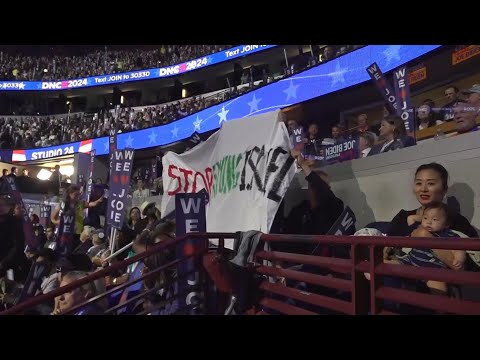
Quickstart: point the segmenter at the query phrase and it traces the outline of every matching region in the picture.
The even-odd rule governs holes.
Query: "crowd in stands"
[[[2,51],[0,59],[0,80],[16,80],[43,81],[62,80],[117,73],[167,66],[190,60],[206,55],[215,53],[231,47],[233,45],[162,45],[158,48],[153,50],[131,50],[99,51],[79,56],[62,57],[53,55],[40,57],[26,56],[19,54],[12,54]]]
[[[116,126],[121,133],[167,124],[229,99],[239,96],[260,86],[264,86],[263,82],[259,84],[252,83],[245,86],[233,87],[208,98],[196,96],[183,100],[162,105],[146,106],[140,109],[128,108],[121,108],[117,118],[115,112],[104,110],[94,116],[81,113],[52,116],[28,116],[0,117],[0,149],[12,149],[31,148],[51,146],[98,137],[107,136],[110,129]]]
[[[117,126],[120,132],[127,132],[165,124],[182,118],[229,99],[239,96],[260,86],[266,85],[275,80],[265,67],[258,70],[252,67],[244,70],[240,86],[234,86],[207,99],[202,96],[195,96],[188,99],[161,105],[143,107],[143,109],[137,111],[132,108],[122,108],[117,119],[112,111],[102,111],[93,118],[82,113],[71,115],[39,117],[35,116],[0,117],[0,149],[11,149],[32,148],[52,146],[98,137],[107,136],[110,128]],[[319,50],[318,62],[314,51],[309,53],[300,53],[289,68],[285,70],[285,75],[290,75],[320,63],[325,62],[361,47],[361,45],[338,46],[337,52],[334,46],[327,46]],[[199,50],[194,50],[187,46],[172,46],[165,49],[167,55],[174,50],[185,56]],[[202,51],[218,51],[223,46],[213,49],[207,45]],[[178,55],[172,55],[176,60]],[[4,53],[5,59],[9,57]],[[158,53],[163,55],[163,50]],[[58,68],[63,69],[64,65]]]
[[[46,264],[47,268],[36,294],[46,294],[60,287],[68,284],[106,266],[113,261],[120,261],[140,253],[155,244],[175,237],[175,223],[160,220],[160,213],[155,203],[144,201],[140,207],[133,206],[129,211],[123,227],[115,234],[116,251],[133,242],[131,248],[127,247],[112,260],[109,259],[111,252],[109,246],[110,237],[101,225],[90,217],[76,222],[73,238],[65,244],[57,238],[58,216],[60,209],[77,217],[79,209],[90,207],[91,211],[102,206],[102,197],[88,203],[80,199],[78,186],[72,185],[66,189],[65,194],[59,205],[52,212],[51,219],[46,226],[41,225],[37,214],[31,214],[31,220],[36,241],[36,246],[28,246],[24,249],[25,237],[22,227],[22,211],[20,205],[8,202],[4,197],[0,197],[0,228],[6,239],[0,243],[0,281],[6,284],[0,296],[0,302],[3,308],[11,307],[17,301],[31,266],[38,262]],[[106,289],[135,279],[153,270],[174,259],[175,253],[168,250],[143,260],[140,265],[121,270],[80,289],[85,294],[74,299],[70,293],[57,297],[54,302],[37,307],[32,313],[39,314],[62,314],[81,302],[102,292]],[[140,283],[133,291],[131,286],[110,301],[120,303],[147,289],[172,284],[176,273],[167,269]],[[132,307],[121,309],[117,313],[145,311],[155,303],[166,299],[167,291],[160,294],[154,293],[148,298],[148,302],[138,308]],[[102,313],[106,304],[101,303],[81,309],[81,315],[92,315]],[[7,273],[9,269],[13,270],[15,281],[8,278]],[[176,307],[172,304],[167,312],[174,312]]]
[[[383,117],[378,125],[373,125],[365,113],[357,114],[354,123],[348,128],[342,123],[336,123],[331,128],[331,136],[322,138],[319,134],[318,125],[314,122],[301,130],[304,135],[302,150],[303,154],[308,157],[310,155],[323,157],[325,147],[333,144],[337,144],[349,139],[359,137],[359,158],[375,155],[415,145],[417,140],[407,133],[404,122],[399,115],[389,113],[387,106],[383,106]],[[445,88],[446,103],[442,108],[436,107],[434,100],[427,99],[416,109],[417,131],[440,125],[447,122],[455,123],[454,132],[448,136],[466,133],[478,130],[478,122],[480,114],[480,85],[474,84],[471,88],[461,91],[456,86],[449,86]],[[304,127],[291,118],[286,125],[291,136],[295,128]]]

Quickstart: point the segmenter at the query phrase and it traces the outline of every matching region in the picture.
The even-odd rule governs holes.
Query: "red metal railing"
[[[132,285],[155,276],[160,272],[181,262],[193,257],[200,258],[207,250],[207,239],[219,239],[219,251],[222,249],[225,238],[232,238],[236,235],[228,233],[196,233],[187,235],[174,239],[170,239],[152,247],[146,251],[125,260],[114,263],[110,266],[100,270],[96,271],[91,274],[60,288],[55,289],[47,294],[40,295],[30,299],[0,313],[0,315],[16,315],[25,313],[25,311],[32,309],[39,305],[51,302],[57,297],[96,280],[103,278],[118,270],[126,268],[129,265],[146,259],[151,256],[159,253],[168,249],[174,249],[181,242],[191,238],[200,238],[205,240],[205,245],[202,252],[198,252],[170,262],[151,271],[138,278],[115,287],[86,301],[71,308],[66,314],[70,314],[86,305],[98,302],[103,299],[112,294],[125,289]],[[125,307],[131,303],[140,299],[147,294],[162,289],[160,288],[153,288],[141,294],[142,296],[133,298],[105,311],[108,314]]]
[[[260,288],[265,294],[252,313],[261,309],[263,315],[271,310],[286,314],[304,314],[306,310],[298,305],[292,305],[291,300],[308,304],[312,306],[346,314],[396,314],[384,308],[384,300],[454,314],[480,314],[480,302],[451,298],[445,296],[426,294],[384,286],[383,278],[387,276],[417,280],[435,280],[452,284],[477,286],[480,291],[480,274],[476,272],[429,268],[424,268],[383,263],[383,248],[387,246],[411,248],[417,247],[437,249],[480,251],[480,239],[457,239],[384,237],[362,236],[357,237],[347,236],[274,235],[265,233],[261,239],[271,244],[291,241],[328,245],[350,245],[350,259],[344,259],[270,251],[259,251],[256,255],[258,259],[293,264],[304,264],[329,270],[330,274],[335,273],[341,275],[334,277],[270,266],[261,265],[254,268],[258,274],[293,280],[350,293],[350,301],[317,294],[265,280],[260,284]],[[369,250],[367,259],[363,258],[360,250],[366,246]],[[287,306],[274,297],[284,297],[290,300]],[[370,273],[370,282],[365,278],[364,273]]]
[[[452,249],[480,251],[480,239],[447,239],[376,237],[285,235],[264,234],[261,239],[269,244],[295,242],[338,246],[347,245],[350,250],[350,258],[346,259],[263,250],[261,246],[256,250],[255,263],[248,266],[255,273],[263,277],[256,290],[260,293],[259,299],[247,313],[264,315],[274,313],[300,315],[313,315],[327,311],[346,314],[393,314],[397,312],[385,309],[384,300],[423,308],[432,309],[441,313],[462,314],[480,314],[480,302],[471,301],[443,296],[420,293],[404,289],[385,286],[383,280],[385,276],[415,280],[435,280],[452,284],[477,286],[480,290],[480,273],[442,269],[423,268],[383,263],[382,249],[386,246],[401,247],[416,247],[440,249]],[[205,240],[205,245],[200,252],[170,262],[134,280],[108,290],[68,310],[72,313],[84,306],[101,300],[112,294],[153,276],[192,257],[201,258],[208,250],[207,239],[219,239],[219,245],[216,251],[223,253],[224,239],[235,238],[235,233],[193,233],[182,237],[166,241],[149,249],[145,252],[110,266],[47,294],[30,299],[0,314],[5,315],[21,314],[60,295],[93,281],[104,277],[115,271],[175,246],[188,238],[199,238]],[[105,310],[106,314],[111,314],[133,302],[140,300],[148,294],[157,291],[162,287],[156,287],[140,294],[124,303]],[[312,268],[326,269],[326,273],[306,272],[296,267],[290,267],[294,264],[308,265]],[[302,282],[313,287],[333,290],[327,294],[314,290],[298,288],[294,285]],[[224,303],[212,313],[223,313],[226,306]],[[367,280],[363,274],[369,272],[372,280]],[[364,256],[363,249],[368,249],[368,256]],[[287,279],[286,283],[280,282],[278,278]],[[337,296],[340,292],[344,296]]]

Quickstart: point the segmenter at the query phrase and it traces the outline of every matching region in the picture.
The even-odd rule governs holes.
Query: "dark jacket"
[[[405,147],[401,140],[397,139],[390,144],[382,151],[382,146],[383,148],[384,143],[377,144],[372,147],[367,157],[390,151],[396,150]]]
[[[0,234],[1,239],[0,244],[0,277],[4,276],[8,269],[14,269],[15,279],[17,281],[28,274],[29,268],[28,262],[24,254],[25,238],[21,221],[13,216],[9,215],[0,218]]]
[[[310,201],[306,200],[291,210],[286,220],[285,227],[285,233],[289,234],[322,235],[326,234],[344,210],[344,205],[343,201],[335,196],[328,184],[323,181],[317,173],[313,172],[305,178],[313,189],[318,206],[313,210]],[[281,249],[284,251],[310,253],[311,245],[297,244],[294,249]]]

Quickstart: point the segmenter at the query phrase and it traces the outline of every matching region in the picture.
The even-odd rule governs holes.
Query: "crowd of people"
[[[239,88],[235,87],[208,98],[196,96],[180,101],[169,103],[164,105],[148,106],[139,109],[129,108],[120,108],[117,118],[114,111],[104,110],[96,114],[77,113],[52,116],[28,116],[0,117],[0,149],[12,149],[33,148],[60,145],[66,143],[99,137],[107,136],[110,129],[116,126],[121,133],[167,124],[231,98],[243,94],[258,86],[253,85]]]
[[[89,275],[111,264],[110,239],[101,223],[90,216],[84,219],[81,214],[76,223],[74,236],[66,251],[55,235],[58,222],[58,213],[62,209],[77,217],[88,207],[95,209],[102,205],[101,193],[88,204],[80,199],[78,186],[72,185],[65,192],[63,199],[51,215],[51,221],[45,227],[40,224],[38,215],[32,213],[31,218],[37,246],[24,249],[25,239],[22,227],[22,207],[0,198],[0,231],[5,237],[0,250],[0,280],[6,284],[0,298],[5,308],[13,306],[22,292],[22,285],[30,267],[39,262],[48,266],[36,295],[44,294]],[[454,213],[442,203],[448,189],[448,171],[441,165],[433,163],[420,166],[415,172],[414,192],[419,203],[418,210],[401,210],[383,231],[391,236],[439,237],[478,237],[477,230],[459,213]],[[330,177],[323,171],[315,170],[314,161],[305,158],[299,150],[293,150],[292,155],[303,172],[309,185],[306,200],[293,208],[285,218],[278,212],[271,231],[283,233],[310,234],[326,234],[344,210],[344,202],[336,196],[330,187]],[[115,257],[116,262],[142,253],[155,244],[175,237],[175,223],[164,220],[156,204],[147,200],[150,193],[141,179],[137,179],[137,189],[132,193],[135,201],[129,210],[123,227],[117,233],[115,239],[115,249],[121,249],[131,243],[132,247],[124,250]],[[81,315],[101,314],[108,308],[126,303],[125,307],[117,306],[116,314],[172,314],[178,311],[178,302],[171,300],[165,307],[165,299],[173,299],[176,292],[176,271],[167,269],[154,276],[120,291],[106,300],[77,309],[74,313]],[[174,259],[174,253],[169,250],[147,258],[133,266],[113,272],[107,276],[80,288],[82,296],[74,298],[68,293],[60,296],[50,303],[30,309],[31,314],[64,314],[85,301],[111,288],[137,279]],[[464,251],[447,250],[384,248],[384,262],[414,266],[478,271],[480,264]],[[432,280],[408,284],[412,289],[450,297],[455,289],[443,282]],[[293,243],[288,245],[276,246],[274,250],[311,254],[319,249],[310,245]],[[321,250],[322,256],[348,257],[348,250],[331,248]],[[322,289],[302,284],[307,292],[322,293]],[[139,294],[148,292],[141,302],[127,302]],[[9,279],[6,273],[13,269],[15,280]],[[396,311],[413,311],[411,307],[403,309],[396,307]],[[370,231],[366,232],[362,230],[357,234],[378,234]],[[300,284],[289,281],[286,286],[296,286]]]
[[[331,128],[331,136],[322,138],[319,134],[319,126],[314,122],[302,129],[303,139],[302,149],[304,155],[323,157],[326,146],[341,143],[347,140],[357,138],[359,139],[359,158],[370,156],[415,145],[417,140],[407,133],[404,122],[400,116],[390,113],[387,106],[383,106],[383,117],[379,124],[372,125],[366,113],[360,113],[356,115],[354,124],[348,129],[343,123],[335,123]],[[448,86],[445,90],[446,104],[439,109],[432,100],[427,99],[416,109],[417,117],[417,131],[440,125],[447,122],[451,122],[455,124],[454,131],[447,136],[463,134],[478,130],[478,121],[480,114],[480,85],[475,84],[461,92],[456,86]],[[291,138],[295,129],[302,128],[302,124],[298,124],[293,118],[286,123]]]
[[[21,299],[24,284],[31,269],[40,263],[47,268],[34,295],[45,294],[81,278],[114,262],[126,259],[142,252],[155,244],[175,237],[175,223],[161,219],[160,212],[155,202],[143,201],[140,207],[134,206],[130,208],[123,227],[115,233],[115,250],[125,249],[113,257],[110,246],[110,237],[100,219],[100,214],[105,214],[101,188],[95,190],[89,203],[81,199],[79,186],[70,185],[65,191],[57,206],[53,209],[49,219],[40,219],[36,212],[30,215],[34,239],[26,246],[22,205],[10,200],[4,196],[0,197],[0,228],[5,239],[0,243],[0,282],[5,284],[0,295],[0,302],[3,309],[11,307]],[[50,303],[41,305],[32,310],[31,314],[63,314],[76,305],[110,288],[135,279],[173,260],[174,252],[167,250],[144,260],[140,266],[130,267],[116,271],[101,279],[80,289],[85,291],[84,296],[73,297],[68,293],[58,297]],[[110,303],[122,303],[146,289],[162,286],[167,282],[173,286],[174,271],[167,269],[143,282],[133,291],[131,286],[113,298],[109,299]],[[166,300],[161,294],[153,294],[143,306],[136,307],[132,305],[119,310],[118,313],[136,313],[149,310],[153,304]],[[59,217],[60,213],[73,216],[75,224],[72,236],[67,241],[58,230],[61,225]],[[91,315],[103,313],[107,303],[98,302],[81,309],[81,315]],[[175,312],[176,307],[172,305],[162,311]],[[87,218],[83,216],[85,209],[89,209]],[[124,246],[133,242],[132,248]],[[143,186],[139,180],[139,188]]]
[[[169,123],[229,99],[242,95],[247,92],[268,84],[274,80],[265,67],[259,71],[247,69],[243,73],[240,86],[235,86],[208,98],[197,96],[171,103],[143,107],[140,111],[132,108],[121,108],[118,119],[114,115],[113,111],[105,110],[92,117],[92,114],[80,113],[69,115],[0,117],[0,149],[14,149],[43,147],[60,145],[66,143],[99,137],[107,136],[110,128],[117,126],[120,132],[128,132]],[[307,53],[301,52],[294,60],[291,66],[284,71],[286,76],[303,70],[308,67],[325,62],[361,47],[361,45],[347,46],[337,46],[338,50],[333,46],[327,46],[322,49],[311,47],[317,50]],[[170,46],[166,51],[167,55],[176,48],[182,54],[192,54],[194,50],[180,46],[179,48]],[[209,51],[214,51],[208,46],[202,50]],[[319,52],[318,61],[315,52]],[[217,50],[224,47],[218,46]]]
[[[59,287],[67,285],[111,264],[145,252],[149,247],[175,237],[175,223],[164,219],[155,203],[148,201],[151,193],[145,178],[138,177],[124,225],[111,240],[101,220],[104,203],[101,190],[87,202],[81,200],[79,188],[73,185],[66,189],[62,200],[45,226],[40,225],[38,215],[32,213],[31,220],[37,245],[25,248],[21,206],[0,197],[0,232],[7,240],[0,242],[0,282],[4,283],[0,301],[5,308],[13,306],[22,294],[22,285],[31,267],[38,263],[46,264],[47,268],[37,294],[45,294]],[[307,199],[296,206],[284,217],[280,209],[270,232],[326,235],[345,209],[345,204],[331,188],[329,174],[318,170],[315,155],[323,156],[324,147],[354,138],[359,138],[359,157],[367,157],[415,145],[416,140],[406,132],[404,121],[385,106],[380,124],[373,126],[365,113],[357,113],[355,125],[349,129],[342,123],[333,124],[330,137],[320,137],[318,124],[312,123],[303,131],[302,146],[291,153],[308,184]],[[130,131],[168,123],[212,105],[199,96],[180,103],[145,108],[139,111],[128,108],[120,109],[118,117],[109,111],[100,114],[92,121],[83,116],[72,115],[68,123],[61,119],[52,118],[45,122],[33,119],[34,137],[28,123],[12,123],[9,119],[1,124],[4,128],[0,137],[0,148],[11,148],[17,145],[26,145],[27,137],[34,146],[46,146],[93,137],[108,135],[108,130],[117,124],[122,132]],[[425,237],[478,237],[477,231],[464,216],[451,210],[444,202],[448,189],[449,175],[446,168],[436,162],[420,165],[415,171],[413,189],[418,205],[414,210],[401,210],[382,230],[362,229],[356,235],[377,235]],[[117,307],[115,314],[178,314],[178,301],[165,301],[176,297],[177,272],[172,269],[167,269],[119,291],[107,299],[75,310],[76,315],[102,314],[107,308],[124,303],[140,294],[146,294],[142,301]],[[439,108],[428,98],[416,109],[418,131],[450,121],[455,123],[455,134],[463,134],[478,130],[477,119],[480,108],[480,86],[476,84],[462,92],[454,86],[445,87],[446,104]],[[30,311],[36,314],[64,314],[83,302],[109,289],[135,280],[175,259],[173,250],[165,250],[78,289],[78,293],[68,292]],[[480,271],[480,262],[464,251],[416,248],[408,249],[386,247],[383,252],[384,262],[408,266],[450,269],[457,271]],[[411,281],[403,280],[390,286],[450,297],[455,290],[450,284],[434,280]],[[350,252],[338,249],[295,243],[277,247],[273,250],[349,258]],[[58,230],[60,212],[71,214],[75,219],[75,233],[67,247],[55,235]],[[283,284],[311,293],[333,294],[320,287],[291,280]],[[286,124],[291,136],[301,125],[291,119]],[[408,314],[419,310],[395,304],[395,311]],[[113,258],[109,245],[112,241],[118,250],[132,244]],[[3,134],[18,126],[16,137],[11,139]],[[10,279],[8,273],[13,269],[15,280]],[[12,168],[12,173],[3,176],[16,176],[16,169]],[[84,220],[83,213],[88,207],[88,215]],[[237,96],[234,89],[228,96]],[[317,312],[317,306],[310,309]]]
[[[44,81],[63,80],[108,74],[112,74],[137,70],[168,66],[197,58],[202,56],[219,52],[233,45],[160,45],[158,49],[148,50],[133,49],[125,50],[114,50],[96,51],[85,55],[60,57],[55,55],[38,57],[28,56],[1,51],[0,59],[0,80],[11,80]]]

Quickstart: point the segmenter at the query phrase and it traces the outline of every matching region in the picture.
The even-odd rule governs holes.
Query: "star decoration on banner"
[[[149,144],[153,144],[156,143],[156,139],[157,135],[154,131],[151,131],[151,132],[148,137],[149,137]]]
[[[213,61],[213,60],[212,56],[208,56],[207,59],[207,65],[211,64]]]
[[[301,85],[295,85],[293,84],[293,80],[290,80],[290,84],[288,88],[282,91],[287,95],[286,101],[288,101],[290,98],[297,99],[297,93],[296,95],[297,88]]]
[[[173,129],[171,130],[172,136],[172,138],[178,138],[178,132],[179,128],[177,128],[176,124],[175,124]]]
[[[258,104],[262,99],[263,98],[256,99],[256,97],[254,93],[253,97],[252,101],[251,101],[247,103],[250,108],[249,114],[255,111],[258,111]]]
[[[18,88],[22,90],[25,89],[25,83],[21,82],[22,83],[19,83],[18,87],[20,87]]]
[[[382,52],[386,58],[387,62],[387,66],[389,66],[392,60],[396,60],[400,61],[401,60],[399,52],[402,46],[400,45],[392,45]]]
[[[197,114],[196,120],[192,123],[194,127],[194,131],[201,131],[201,128],[200,127],[203,121],[202,118],[201,120]]]
[[[217,114],[220,118],[219,122],[219,126],[222,122],[226,122],[227,121],[226,117],[228,113],[231,110],[225,110],[225,108],[226,107],[222,106],[222,111]]]
[[[337,84],[338,83],[343,83],[345,82],[344,75],[349,70],[346,68],[341,68],[340,65],[339,61],[336,62],[335,71],[326,75],[330,76],[332,79],[331,87]]]
[[[42,88],[42,84],[40,81],[37,86],[37,89],[41,89]]]
[[[109,138],[107,138],[104,143],[103,146],[104,144],[104,152],[109,153]]]
[[[133,144],[132,144],[134,139],[132,138],[130,134],[129,134],[127,139],[125,141],[125,148],[133,148]]]

